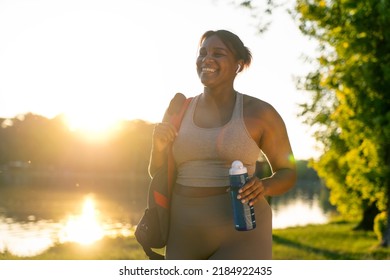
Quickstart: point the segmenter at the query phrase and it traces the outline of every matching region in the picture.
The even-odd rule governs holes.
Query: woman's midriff
[[[177,194],[184,196],[191,197],[204,197],[216,195],[226,194],[229,190],[229,186],[223,187],[199,187],[185,186],[178,184],[176,184],[174,188],[174,192]]]

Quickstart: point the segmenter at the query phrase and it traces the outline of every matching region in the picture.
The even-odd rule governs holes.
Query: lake
[[[81,244],[92,244],[103,237],[131,236],[134,232],[134,228],[141,216],[146,205],[146,197],[148,180],[143,176],[124,174],[105,174],[100,176],[84,174],[61,174],[53,178],[34,180],[30,177],[16,176],[8,180],[4,180],[0,186],[0,252],[8,251],[14,255],[21,256],[31,256],[39,254],[55,244],[67,242],[77,242]],[[327,222],[332,209],[326,201],[327,195],[326,190],[319,181],[300,181],[296,187],[286,194],[279,197],[273,197],[270,202],[273,212],[273,228],[281,228],[302,225]]]

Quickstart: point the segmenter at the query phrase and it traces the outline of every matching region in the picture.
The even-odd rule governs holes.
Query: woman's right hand
[[[176,129],[171,123],[167,122],[160,122],[162,123],[157,123],[154,129],[153,134],[153,148],[154,152],[161,152],[165,150],[168,146],[171,142],[172,143],[177,135],[177,133]]]

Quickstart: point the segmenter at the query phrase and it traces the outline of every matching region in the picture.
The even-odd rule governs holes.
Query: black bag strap
[[[149,258],[151,260],[164,260],[165,258],[165,256],[154,251],[149,247],[143,246],[142,244],[142,247],[145,253]]]

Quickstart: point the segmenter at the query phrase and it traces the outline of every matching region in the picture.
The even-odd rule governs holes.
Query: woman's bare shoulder
[[[265,101],[255,97],[248,95],[244,94],[244,100],[243,98],[245,114],[252,117],[256,116],[260,118],[270,117],[274,117],[279,115],[274,107],[269,103]]]

